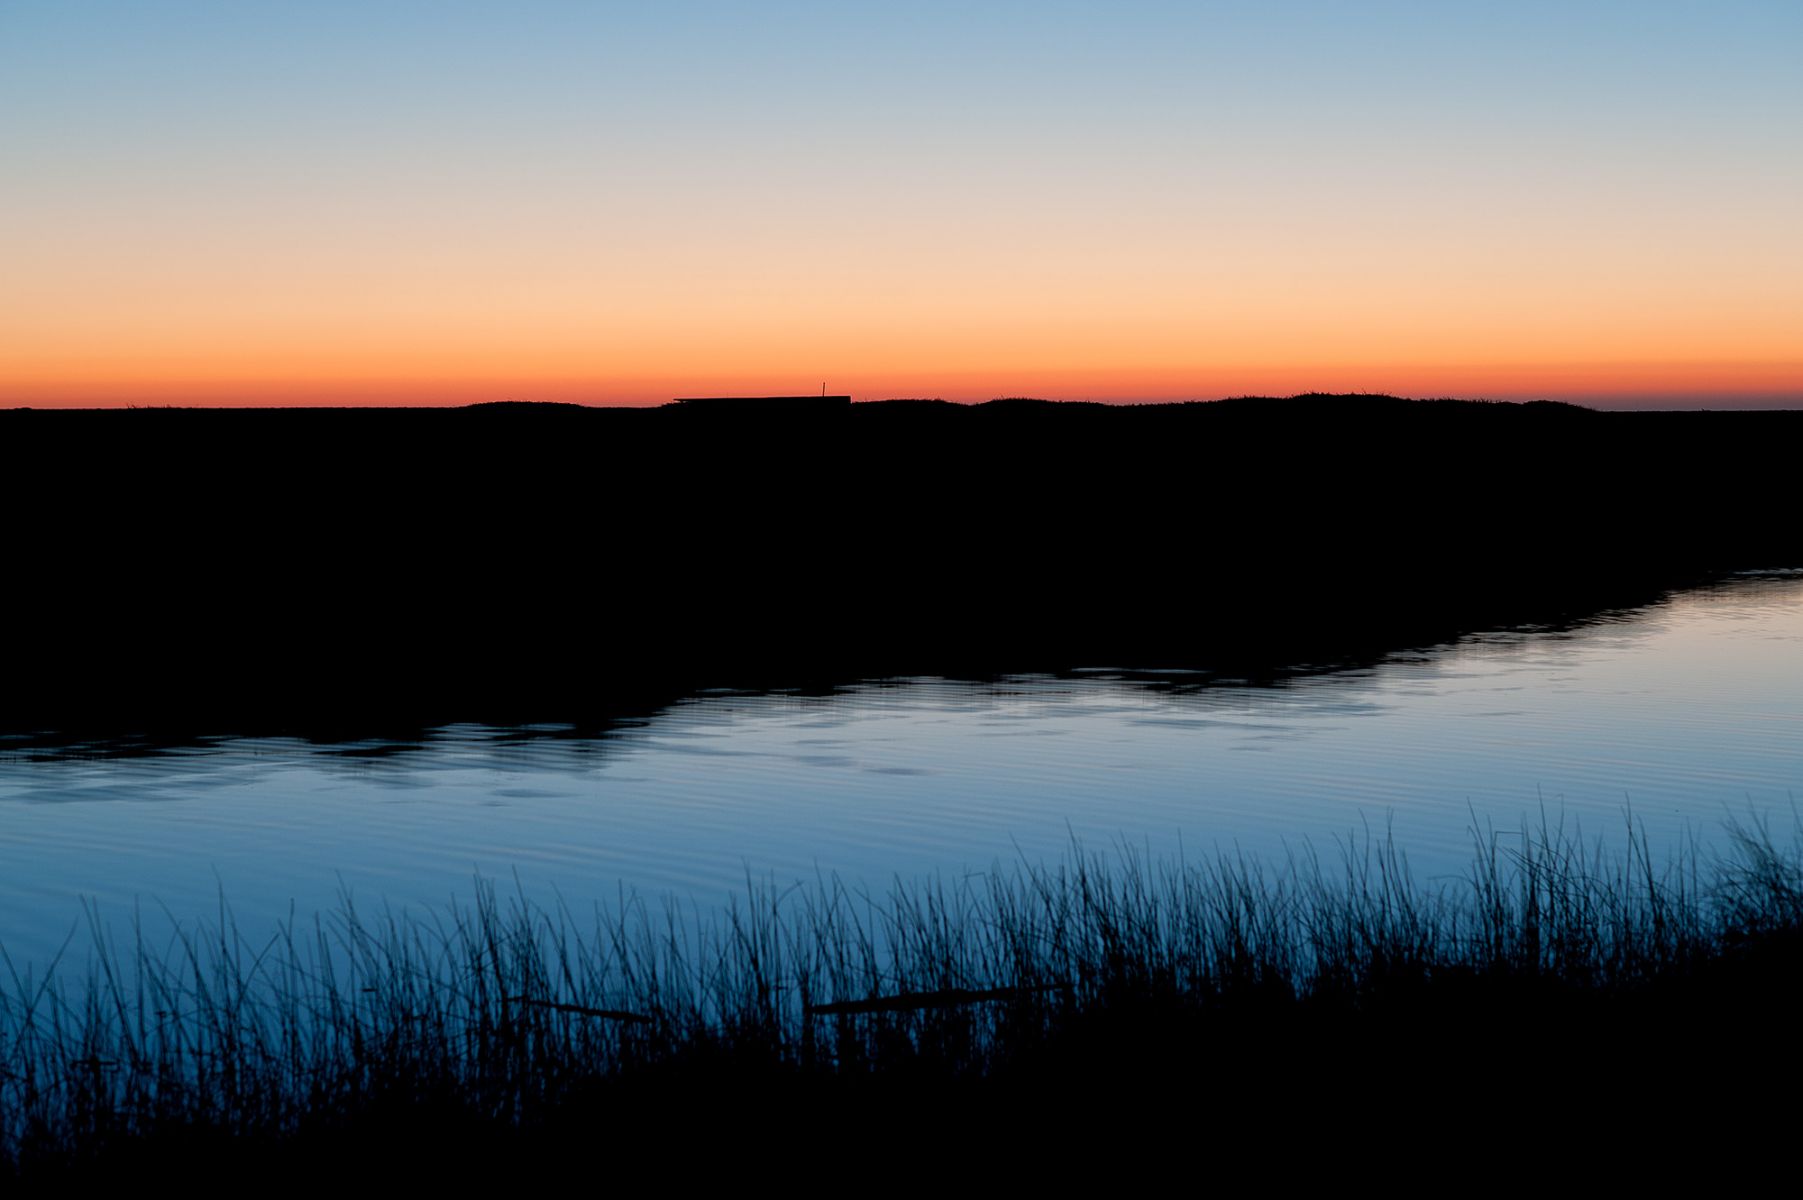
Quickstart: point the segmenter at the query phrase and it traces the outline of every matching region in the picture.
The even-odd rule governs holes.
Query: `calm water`
[[[0,943],[16,962],[43,962],[83,920],[84,898],[110,921],[214,918],[223,895],[243,929],[335,906],[343,891],[366,903],[440,909],[482,874],[582,908],[632,890],[717,905],[752,878],[785,883],[827,873],[880,888],[893,878],[983,870],[998,861],[1057,859],[1075,838],[1095,850],[1123,841],[1162,855],[1238,847],[1273,855],[1307,841],[1331,853],[1336,837],[1389,822],[1420,878],[1464,871],[1474,822],[1512,830],[1544,811],[1591,834],[1618,835],[1627,810],[1668,846],[1690,829],[1708,842],[1729,814],[1772,813],[1787,831],[1803,784],[1803,573],[1748,577],[1564,632],[1497,632],[1360,668],[1257,687],[1171,676],[1022,677],[985,685],[919,680],[869,682],[826,696],[705,694],[593,738],[560,731],[449,727],[416,742],[320,745],[286,739],[230,739],[141,755],[97,745],[53,754],[0,742]]]

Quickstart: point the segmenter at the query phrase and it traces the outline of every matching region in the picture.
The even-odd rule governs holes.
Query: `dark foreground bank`
[[[1401,401],[1383,397],[1305,397],[1127,408],[1006,401],[970,408],[926,402],[858,404],[817,412],[492,406],[458,410],[0,412],[1,497],[13,519],[4,610],[8,647],[0,726],[12,730],[379,732],[451,721],[606,720],[706,686],[819,685],[872,676],[1188,666],[1247,675],[1440,640],[1473,627],[1562,620],[1735,569],[1793,565],[1803,558],[1792,510],[1803,413],[1601,413],[1564,406]]]
[[[267,945],[243,944],[227,923],[161,946],[106,939],[76,950],[51,976],[0,980],[0,1176],[40,1186],[130,1180],[504,1184],[562,1172],[695,1183],[825,1172],[838,1179],[923,1177],[998,1184],[1040,1177],[1115,1179],[1177,1155],[1216,1178],[1343,1176],[1349,1166],[1410,1174],[1542,1153],[1612,1174],[1721,1175],[1776,1155],[1794,1134],[1803,978],[1803,848],[1745,824],[1729,830],[1723,858],[1694,851],[1658,863],[1632,834],[1608,853],[1553,827],[1481,838],[1464,880],[1416,881],[1393,845],[1367,836],[1329,859],[1266,863],[1230,856],[1159,865],[1119,854],[908,887],[872,900],[825,882],[808,891],[755,889],[719,918],[633,905],[599,916],[527,909],[482,888],[468,908],[425,919],[346,910],[297,924]]]

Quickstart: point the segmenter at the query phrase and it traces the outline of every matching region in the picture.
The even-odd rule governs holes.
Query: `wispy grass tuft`
[[[1803,927],[1803,837],[1783,847],[1763,820],[1732,823],[1719,856],[1690,843],[1662,862],[1636,828],[1614,853],[1547,823],[1516,836],[1479,835],[1466,878],[1422,885],[1389,835],[1353,838],[1327,863],[1307,852],[1276,864],[1237,854],[1163,863],[1126,849],[909,885],[872,897],[831,879],[787,889],[756,885],[718,914],[632,898],[587,916],[536,906],[479,880],[469,901],[430,919],[341,907],[252,942],[228,915],[154,943],[139,923],[121,940],[92,909],[88,952],[36,971],[0,957],[0,1150],[7,1172],[65,1170],[199,1132],[245,1146],[303,1145],[406,1113],[450,1114],[490,1132],[562,1129],[574,1115],[647,1105],[673,1089],[719,1088],[795,1096],[951,1095],[957,1088],[1089,1088],[1099,1079],[1145,1078],[1201,1061],[1242,1072],[1335,1071],[1351,1060],[1420,1067],[1475,1027],[1507,1027],[1515,1036],[1584,1037],[1596,1015],[1617,1031],[1676,1012],[1745,1012],[1796,998]],[[1386,1039],[1381,1057],[1358,1049],[1375,1030]]]

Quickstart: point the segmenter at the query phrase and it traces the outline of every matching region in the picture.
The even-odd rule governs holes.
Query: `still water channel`
[[[1464,872],[1475,826],[1509,831],[1545,818],[1618,842],[1627,813],[1667,850],[1688,835],[1710,843],[1728,816],[1765,815],[1788,837],[1803,788],[1803,572],[1746,576],[1568,629],[1496,631],[1358,666],[1257,685],[1182,674],[1095,672],[972,683],[930,679],[868,681],[825,695],[701,694],[598,733],[454,726],[402,743],[230,738],[159,748],[0,739],[0,945],[16,964],[45,963],[71,935],[84,944],[86,904],[108,922],[216,920],[222,897],[244,932],[335,907],[347,892],[359,904],[434,911],[468,897],[477,875],[583,910],[631,892],[717,906],[753,881],[785,884],[827,874],[880,892],[893,880],[962,873],[1126,844],[1160,858],[1237,848],[1271,857],[1308,844],[1328,855],[1355,830],[1393,831],[1419,880]]]

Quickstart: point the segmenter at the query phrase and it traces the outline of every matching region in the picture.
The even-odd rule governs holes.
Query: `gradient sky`
[[[94,0],[0,0],[0,404],[458,402],[505,398],[657,403],[673,395],[830,390],[860,397],[1176,399],[1319,389],[1720,407],[1803,401],[1803,2],[1765,2],[1247,3],[1014,0],[810,3]]]

